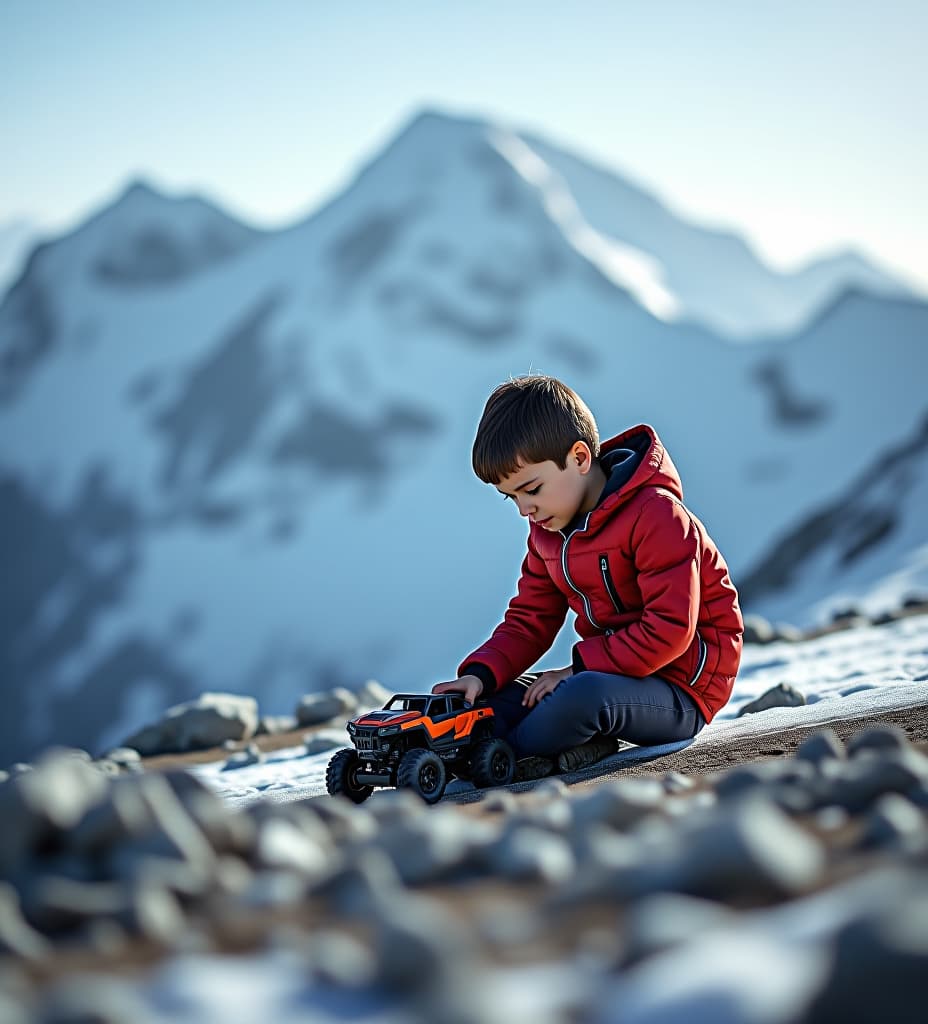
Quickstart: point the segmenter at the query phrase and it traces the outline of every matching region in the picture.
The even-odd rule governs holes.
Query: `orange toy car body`
[[[486,705],[471,706],[459,693],[443,694],[397,694],[379,711],[368,712],[348,723],[347,729],[354,746],[337,752],[329,763],[326,779],[329,793],[345,795],[356,802],[366,799],[375,787],[391,786],[412,788],[430,803],[440,799],[449,775],[472,780],[477,787],[505,784],[511,781],[514,768],[514,757],[507,743],[494,737],[494,711]]]

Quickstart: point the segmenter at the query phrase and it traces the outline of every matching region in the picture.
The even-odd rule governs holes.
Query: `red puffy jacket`
[[[640,678],[655,675],[683,688],[698,705],[708,723],[729,698],[740,661],[743,625],[737,594],[725,562],[700,521],[682,503],[682,484],[668,453],[651,427],[641,424],[602,444],[600,456],[608,475],[609,453],[630,448],[623,464],[628,475],[612,493],[607,483],[605,497],[568,536],[531,525],[518,590],[501,622],[487,642],[462,661],[458,674],[485,666],[499,688],[529,669],[551,646],[570,608],[576,613],[575,627],[581,638],[574,648],[573,667]]]

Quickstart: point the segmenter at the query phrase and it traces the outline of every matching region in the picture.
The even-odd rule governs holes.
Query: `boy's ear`
[[[588,473],[593,463],[592,452],[585,441],[577,441],[572,448],[570,452],[569,458],[575,461],[581,474]]]

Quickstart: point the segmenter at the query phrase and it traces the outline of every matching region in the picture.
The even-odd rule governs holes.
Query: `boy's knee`
[[[613,691],[623,677],[590,670],[584,670],[568,678],[571,690],[578,693],[608,692]]]
[[[583,670],[568,677],[572,681],[576,681],[578,685],[590,685],[596,682],[602,674],[588,670]]]
[[[580,708],[588,706],[592,701],[596,702],[603,691],[604,680],[609,680],[601,673],[585,670],[566,678],[557,688],[552,696],[556,695],[558,704],[564,707],[575,707]]]

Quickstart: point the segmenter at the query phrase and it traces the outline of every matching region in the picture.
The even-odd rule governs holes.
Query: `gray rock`
[[[575,821],[580,829],[594,823],[605,825],[621,831],[635,828],[643,819],[661,813],[667,798],[665,790],[658,780],[644,779],[629,779],[625,780],[609,780],[589,789],[582,795],[572,801]]]
[[[509,814],[515,812],[518,802],[514,793],[507,789],[501,788],[482,791],[482,798],[479,802],[482,810],[486,813],[499,814]]]
[[[245,810],[229,808],[212,792],[187,794],[183,799],[184,808],[196,824],[216,854],[236,856],[247,859],[252,855],[257,837],[257,823]]]
[[[11,765],[9,769],[9,776],[14,777],[29,772],[33,771],[33,767],[32,763],[18,762]]]
[[[137,750],[126,746],[122,746],[108,751],[102,756],[107,760],[111,761],[123,767],[131,769],[134,766],[140,766],[141,762],[141,756]]]
[[[559,834],[564,834],[570,830],[574,819],[574,802],[566,796],[555,795],[547,798],[542,794],[539,798],[537,791],[517,802],[516,807],[510,818],[510,822],[515,825],[526,825],[547,830]],[[559,790],[548,790],[556,795]]]
[[[850,738],[847,744],[847,754],[852,757],[869,752],[877,752],[909,749],[909,743],[907,735],[903,729],[894,725],[879,725],[863,729]]]
[[[498,835],[498,829],[494,824],[465,816],[453,808],[434,808],[430,813],[384,825],[372,841],[376,848],[389,856],[402,882],[409,886],[460,879],[472,876],[482,869],[486,862],[485,851]]]
[[[862,849],[874,849],[907,846],[916,847],[925,846],[928,839],[928,820],[915,804],[899,794],[892,793],[878,799],[867,815],[857,846]]]
[[[335,844],[348,846],[355,842],[362,842],[376,834],[379,827],[378,819],[371,813],[368,807],[362,807],[345,800],[323,796],[304,801],[300,805],[305,812],[312,815],[324,825]]]
[[[541,882],[551,885],[560,885],[573,874],[576,864],[574,854],[567,839],[544,829],[512,822],[506,826],[498,839],[485,847],[482,852],[492,875],[523,882]]]
[[[0,770],[0,786],[4,783],[10,778],[10,774],[6,771]]]
[[[744,643],[761,644],[771,643],[775,638],[773,629],[769,621],[758,615],[745,615],[744,620]]]
[[[0,882],[0,956],[13,956],[25,959],[39,959],[45,956],[52,950],[47,940],[27,922],[22,913],[19,896],[14,887],[4,882]]]
[[[548,777],[540,781],[531,789],[532,795],[526,802],[535,805],[554,799],[559,799],[570,795],[570,789],[562,779],[554,777]]]
[[[68,836],[68,845],[71,850],[82,855],[92,855],[132,838],[142,836],[155,827],[155,818],[134,779],[126,778],[114,783],[106,800],[89,808]]]
[[[106,861],[112,878],[130,880],[141,876],[165,886],[180,894],[198,894],[211,888],[217,855],[165,775],[147,774],[135,780],[153,824],[140,835],[133,836],[116,847],[107,850]]]
[[[4,822],[0,835],[0,875],[12,875],[38,844],[47,843],[72,828],[89,808],[102,801],[110,785],[109,781],[82,759],[57,751],[43,756],[33,770],[17,775],[0,789],[0,821]]]
[[[729,799],[759,788],[803,783],[815,776],[815,768],[808,762],[783,758],[752,762],[732,768],[714,777],[714,789],[720,799]]]
[[[183,917],[177,900],[163,888],[147,884],[131,885],[119,882],[81,882],[45,875],[30,887],[25,908],[28,918],[47,935],[67,931],[101,918],[112,919],[130,933],[161,942],[168,941],[183,925]]]
[[[303,737],[306,755],[310,756],[344,747],[346,740],[344,732],[320,731],[308,734]]]
[[[633,904],[628,913],[623,931],[623,948],[621,958],[621,968],[626,969],[649,957],[683,943],[690,942],[712,929],[732,923],[735,919],[735,913],[715,902],[675,893],[660,893]]]
[[[544,898],[543,909],[555,928],[564,914],[575,914],[589,908],[597,910],[606,907],[624,911],[628,904],[653,889],[650,874],[650,861],[657,855],[653,848],[626,833],[621,833],[605,826],[594,825],[583,832],[573,833],[564,839],[570,841],[575,861],[575,870],[548,891]]]
[[[687,776],[675,771],[668,771],[661,776],[659,781],[661,786],[665,793],[673,795],[688,792],[694,788],[695,782]]]
[[[873,913],[866,913],[849,922],[836,936],[830,977],[808,1010],[807,1021],[840,1021],[844,1024],[868,1024],[873,1021],[891,1021],[895,1024],[922,1024],[925,1018],[925,980],[928,969],[928,895],[922,880],[913,883],[905,897]]]
[[[799,744],[794,754],[796,759],[818,765],[827,760],[843,760],[847,755],[843,744],[837,733],[832,728],[826,728],[818,731]]]
[[[295,715],[280,715],[278,716],[263,716],[260,720],[255,735],[277,735],[296,730],[299,726],[297,719]]]
[[[124,928],[114,920],[103,918],[89,921],[75,936],[75,942],[84,948],[102,957],[113,958],[127,955],[134,941],[134,937],[130,936]]]
[[[372,815],[379,825],[396,822],[402,820],[412,820],[428,814],[433,809],[422,801],[420,797],[409,789],[386,789],[376,791],[373,798],[365,804],[365,809]]]
[[[335,861],[327,875],[310,886],[310,894],[324,903],[331,912],[348,919],[362,920],[366,925],[376,913],[386,913],[382,908],[386,905],[395,906],[406,896],[398,873],[391,858],[382,851],[373,847],[367,847],[353,853],[350,858]]]
[[[789,684],[782,683],[769,689],[757,699],[746,704],[739,710],[737,718],[748,714],[755,713],[777,707],[793,707],[805,705],[807,700],[802,693]]]
[[[855,757],[843,763],[831,762],[829,773],[816,782],[814,788],[818,807],[832,804],[842,808],[852,815],[867,809],[880,797],[888,793],[906,794],[919,788],[928,780],[928,760],[912,748],[904,750],[892,750]]]
[[[254,875],[240,896],[238,903],[250,909],[263,909],[292,907],[300,904],[305,900],[307,892],[307,880],[303,873],[289,870],[266,870]]]
[[[866,614],[858,607],[852,605],[833,611],[831,618],[831,623],[847,628],[856,628],[870,624],[870,620]]]
[[[332,850],[327,841],[329,836],[323,832],[326,841],[319,842],[317,837],[311,836],[296,823],[279,816],[263,821],[259,827],[254,856],[254,865],[260,869],[287,870],[314,879],[322,877],[331,862]]]
[[[344,687],[338,687],[331,690],[305,695],[295,709],[298,727],[304,727],[326,723],[338,719],[343,719],[357,712],[358,706],[357,697]]]
[[[666,850],[663,861],[655,861],[649,880],[652,889],[681,892],[695,896],[733,902],[744,900],[759,903],[796,895],[810,889],[821,877],[825,864],[824,851],[820,843],[794,823],[772,803],[758,796],[749,796],[690,819],[685,819],[673,851]]]
[[[235,694],[203,693],[197,699],[171,707],[162,719],[127,738],[123,745],[136,749],[142,756],[213,748],[228,740],[248,740],[254,735],[258,721],[258,705],[254,698]]]
[[[54,745],[45,749],[41,756],[41,760],[53,760],[61,758],[72,758],[87,764],[92,763],[93,759],[90,753],[86,750],[82,748]]]
[[[456,1024],[494,1024],[511,1019],[511,1014],[496,1010],[481,981],[483,974],[480,949],[473,930],[465,926],[461,919],[431,901],[407,897],[389,916],[378,920],[373,943],[377,969],[375,986],[392,993],[405,1013],[403,1019],[452,1022]]]
[[[314,933],[306,944],[305,951],[311,976],[318,983],[338,989],[358,990],[371,986],[376,978],[376,963],[371,951],[359,940],[343,932],[329,929],[320,929]]]
[[[360,712],[382,708],[393,695],[392,693],[376,680],[371,679],[364,682],[356,691],[357,707]]]
[[[255,743],[251,743],[245,749],[231,755],[226,761],[221,771],[231,771],[262,763],[266,760],[266,756]]]

